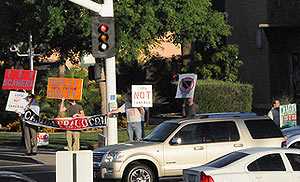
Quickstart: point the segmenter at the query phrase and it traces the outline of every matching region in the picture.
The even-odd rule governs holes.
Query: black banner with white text
[[[23,115],[23,121],[24,121],[29,124],[39,126],[50,128],[60,129],[69,130],[79,130],[93,128],[102,128],[106,126],[107,122],[107,115],[100,115],[88,116],[73,118],[55,118],[53,119],[41,118],[31,110],[27,110]]]

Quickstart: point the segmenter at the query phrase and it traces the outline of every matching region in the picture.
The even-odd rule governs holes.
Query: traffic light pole
[[[116,80],[115,61],[115,57],[110,57],[112,58],[105,59],[106,75],[106,93],[107,107],[108,112],[117,108],[116,95]],[[107,144],[109,145],[118,143],[118,139],[117,130],[118,132],[117,125],[117,117],[108,117],[107,126]]]
[[[116,95],[116,80],[115,61],[115,57],[110,57],[112,58],[107,58],[105,59],[106,75],[106,91],[107,110],[110,111],[117,108]],[[99,14],[100,16],[105,17],[113,17],[113,0],[104,0],[104,4],[99,4],[94,2],[90,0],[68,0],[70,1],[84,7],[93,11]],[[117,118],[115,117],[108,117],[107,124],[107,144],[109,145],[116,144],[118,143],[117,130]]]

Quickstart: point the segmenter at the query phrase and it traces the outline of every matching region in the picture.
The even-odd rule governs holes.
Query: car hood
[[[107,146],[97,149],[94,150],[94,152],[107,152],[127,150],[134,149],[142,147],[149,147],[154,146],[160,144],[160,142],[154,142],[144,141],[141,141],[137,142],[133,142],[123,143],[112,145]]]

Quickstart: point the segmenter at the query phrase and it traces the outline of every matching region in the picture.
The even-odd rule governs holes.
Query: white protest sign
[[[6,106],[5,110],[8,111],[14,111],[23,112],[25,107],[28,103],[26,99],[26,98],[28,94],[23,92],[10,91],[10,92]]]
[[[132,107],[141,107],[139,106],[148,107],[152,107],[152,85],[132,85]]]
[[[48,145],[49,143],[49,133],[43,132],[38,132],[37,135],[37,146],[39,146]]]
[[[179,75],[179,80],[176,94],[175,98],[193,98],[196,84],[197,80],[197,75],[193,74],[183,74]]]

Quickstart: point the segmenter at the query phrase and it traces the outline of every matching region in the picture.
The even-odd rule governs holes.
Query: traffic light
[[[114,17],[107,17],[95,16],[93,17],[92,18],[92,53],[95,58],[110,58],[114,56],[115,56],[115,34],[114,21]]]

